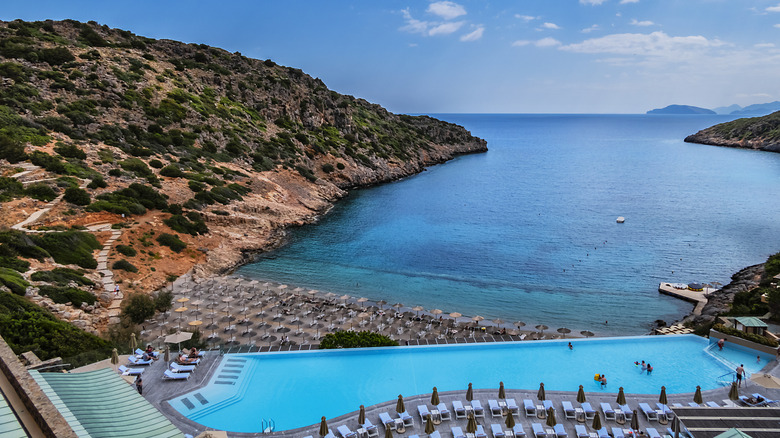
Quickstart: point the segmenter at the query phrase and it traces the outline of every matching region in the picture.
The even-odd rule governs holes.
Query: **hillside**
[[[461,127],[431,118],[392,114],[378,105],[329,90],[322,81],[296,69],[208,46],[150,39],[94,23],[64,22],[0,22],[0,206],[0,227],[59,234],[72,228],[93,236],[88,253],[75,260],[59,259],[41,249],[31,255],[16,249],[17,234],[0,235],[0,281],[8,287],[26,282],[37,288],[52,284],[44,275],[32,280],[33,273],[68,267],[97,285],[108,276],[126,292],[150,292],[195,267],[196,273],[225,272],[243,261],[247,254],[281,244],[285,228],[313,222],[351,189],[409,176],[461,154],[487,151],[486,143]],[[105,290],[97,295],[104,307],[116,300]],[[18,224],[43,208],[52,208],[25,226]],[[63,307],[54,309],[60,317],[77,318]],[[64,282],[70,287],[86,289],[86,283]],[[19,248],[43,248],[36,240]],[[101,262],[100,248],[107,252],[107,262]],[[103,327],[93,322],[86,328]]]
[[[662,114],[677,114],[681,115],[686,114],[717,114],[713,111],[705,108],[687,105],[678,105],[669,105],[663,108],[647,111],[647,114],[659,115]]]
[[[707,128],[685,138],[685,142],[698,143],[712,145],[754,149],[775,152],[780,152],[780,111],[766,116],[750,118],[745,118],[723,123]]]

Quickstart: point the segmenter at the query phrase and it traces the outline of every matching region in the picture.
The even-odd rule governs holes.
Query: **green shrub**
[[[344,170],[345,169],[345,165],[341,162],[338,162],[337,164],[337,168],[340,170]]]
[[[107,187],[107,184],[104,179],[102,175],[96,175],[87,186],[89,189],[103,188]]]
[[[72,188],[66,188],[63,199],[67,202],[77,205],[86,205],[90,204],[91,200],[89,193],[83,189],[70,187]]]
[[[56,191],[51,187],[44,183],[35,183],[28,186],[25,190],[25,194],[30,197],[36,199],[46,202],[52,201],[57,195]]]
[[[154,302],[155,309],[159,312],[165,312],[169,310],[173,307],[173,291],[162,289],[155,295]]]
[[[79,271],[67,268],[56,268],[50,271],[39,271],[34,273],[30,276],[31,280],[53,283],[60,286],[64,286],[71,282],[81,285],[94,285],[94,282],[83,276],[83,273]]]
[[[56,262],[63,264],[75,264],[86,269],[96,269],[97,263],[92,256],[92,251],[101,248],[101,246],[93,234],[87,232],[77,231],[66,231],[64,232],[47,233],[31,236],[30,238],[53,257]]]
[[[341,332],[331,333],[324,336],[320,344],[320,349],[353,348],[362,348],[386,346],[399,346],[397,342],[384,335],[368,331],[355,332],[349,331],[339,331]]]
[[[149,161],[149,166],[159,169],[163,167],[163,163],[159,160],[157,159],[153,159]]]
[[[23,184],[14,178],[6,177],[0,177],[0,202],[6,202],[17,197],[20,197],[24,195],[24,189]]]
[[[119,164],[122,168],[126,170],[134,173],[140,177],[145,177],[153,174],[145,162],[138,158],[133,157],[119,162]]]
[[[113,168],[108,171],[108,175],[111,176],[118,177],[122,175],[122,171],[121,170],[117,168]]]
[[[746,333],[741,331],[734,328],[726,327],[720,324],[717,324],[712,327],[715,330],[724,334],[741,338],[757,343],[768,346],[773,347],[778,347],[778,342],[759,335]]]
[[[330,173],[334,171],[335,170],[333,165],[329,163],[326,163],[321,166],[322,171],[326,173]]]
[[[66,145],[54,146],[54,151],[60,155],[67,158],[86,159],[87,156],[85,152],[75,145],[71,144]]]
[[[187,245],[176,236],[171,234],[166,233],[162,233],[156,238],[157,242],[164,246],[168,246],[172,250],[178,253],[185,249]]]
[[[30,284],[22,277],[20,273],[12,269],[0,267],[0,283],[1,283],[15,294],[21,296],[25,295],[26,289]]]
[[[177,165],[171,164],[160,169],[159,174],[163,176],[175,178],[184,177],[185,175]]]
[[[170,218],[163,220],[163,223],[175,231],[192,235],[204,234],[208,232],[208,229],[199,213],[191,212],[187,215],[191,217],[192,221],[185,217],[179,214],[172,215]]]
[[[112,265],[112,269],[117,270],[122,270],[134,273],[138,272],[138,270],[134,265],[127,261],[123,259],[117,261]]]
[[[26,272],[30,268],[30,263],[25,260],[18,258],[14,256],[0,256],[0,267],[10,268],[17,271],[21,273]]]
[[[38,56],[39,60],[46,62],[53,66],[58,65],[65,64],[63,63],[74,61],[75,58],[71,52],[65,47],[56,47],[52,48],[44,49],[38,52]]]
[[[131,246],[123,245],[117,245],[115,249],[121,254],[128,257],[133,257],[137,255],[137,251]]]
[[[27,159],[27,155],[24,149],[24,145],[20,142],[13,139],[5,134],[0,132],[0,159],[5,159],[9,161],[9,163],[13,164]]]
[[[190,180],[188,182],[188,187],[194,192],[199,192],[204,190],[205,188],[205,184],[201,182]]]
[[[52,299],[55,303],[62,304],[71,302],[73,307],[79,308],[82,303],[92,304],[96,301],[96,297],[92,293],[75,288],[43,285],[39,287],[39,293]]]

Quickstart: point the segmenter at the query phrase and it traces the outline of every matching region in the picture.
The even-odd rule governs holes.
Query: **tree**
[[[767,292],[768,305],[770,310],[775,317],[780,316],[780,289],[776,288],[767,288]]]
[[[156,295],[154,301],[155,309],[159,312],[166,312],[172,308],[173,295],[172,291],[168,290],[160,290]]]
[[[136,324],[140,324],[151,317],[155,314],[155,304],[153,299],[148,295],[140,293],[136,293],[129,296],[122,308],[122,314]]]
[[[77,205],[87,205],[92,201],[88,192],[80,188],[76,187],[70,187],[65,190],[63,199],[67,202]]]

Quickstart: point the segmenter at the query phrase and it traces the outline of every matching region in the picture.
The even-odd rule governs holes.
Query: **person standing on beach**
[[[743,374],[745,371],[743,367],[745,365],[741,364],[736,369],[736,377],[738,384],[738,386],[742,386],[741,385]]]

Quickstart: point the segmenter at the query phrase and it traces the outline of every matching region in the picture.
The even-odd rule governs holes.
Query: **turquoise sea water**
[[[559,327],[616,335],[646,333],[655,319],[676,320],[692,309],[690,304],[657,294],[659,282],[728,282],[731,275],[742,267],[761,262],[780,248],[780,200],[772,188],[780,181],[780,154],[683,143],[684,136],[734,117],[724,116],[558,115],[444,115],[434,116],[461,125],[488,141],[488,153],[464,156],[405,180],[353,192],[319,223],[292,231],[289,245],[238,270],[239,274],[343,294],[471,315]],[[615,223],[618,215],[627,218],[624,224]]]
[[[581,384],[587,392],[615,394],[621,385],[627,394],[658,394],[664,385],[669,393],[693,393],[697,384],[706,390],[722,386],[718,378],[736,367],[728,362],[744,363],[748,373],[754,373],[773,359],[773,355],[762,355],[762,363],[756,363],[756,353],[728,344],[721,354],[726,363],[713,358],[707,351],[708,340],[692,335],[679,336],[625,337],[573,341],[573,350],[567,349],[567,340],[530,342],[469,344],[425,347],[404,347],[226,355],[207,386],[171,400],[170,405],[192,420],[218,430],[249,432],[262,430],[262,420],[272,420],[278,431],[316,424],[323,415],[330,419],[356,410],[360,404],[369,405],[394,400],[399,393],[407,397],[420,394],[429,394],[435,385],[440,392],[465,390],[470,381],[476,389],[497,389],[501,380],[508,389],[536,390],[542,382],[549,391],[576,391]],[[643,360],[653,365],[653,373],[645,374],[633,362]],[[609,380],[604,389],[592,378],[597,373],[604,373]],[[410,414],[416,414],[416,403],[406,406]]]

